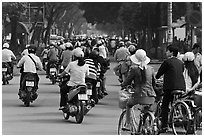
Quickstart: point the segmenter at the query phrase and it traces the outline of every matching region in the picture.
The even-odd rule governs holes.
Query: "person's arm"
[[[25,61],[25,56],[23,56],[17,64],[17,68],[21,68]]]
[[[12,51],[11,53],[11,58],[14,60],[16,60],[16,57]]]
[[[132,80],[134,79],[135,75],[136,74],[134,69],[132,68],[130,68],[130,72],[129,70],[128,75],[124,82],[120,85],[123,87],[124,87],[131,84]]]
[[[164,61],[161,65],[156,75],[156,79],[159,79],[165,72],[167,68],[168,70],[168,66],[166,61]]]
[[[192,91],[196,89],[196,87],[197,89],[200,83],[200,77],[198,77],[198,79],[197,83],[194,84],[193,87],[189,88],[191,89],[187,89],[188,91],[186,92],[191,91]]]
[[[39,57],[38,59],[36,68],[37,67],[40,71],[43,71],[43,66],[41,61]]]
[[[68,65],[61,74],[58,75],[61,77],[62,77],[66,74],[69,73],[70,69],[71,71],[71,63],[68,64]]]

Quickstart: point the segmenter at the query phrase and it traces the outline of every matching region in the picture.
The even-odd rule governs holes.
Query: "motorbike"
[[[75,117],[77,123],[82,123],[84,116],[84,109],[87,103],[86,103],[88,99],[88,97],[86,87],[85,85],[76,85],[78,86],[74,86],[72,89],[71,88],[69,93],[67,93],[67,104],[63,110],[62,109],[64,118],[66,120],[70,119],[69,118],[69,116]],[[72,103],[69,102],[71,101]]]
[[[57,73],[58,73],[57,70],[57,65],[53,63],[50,64],[50,68],[49,79],[51,80],[52,84],[55,84],[56,83]]]
[[[86,82],[87,90],[87,92],[88,100],[87,100],[85,108],[84,113],[87,114],[89,110],[95,106],[95,102],[92,98],[91,100],[92,92],[92,85],[93,87],[92,83],[88,82]]]
[[[9,84],[9,79],[10,81],[13,77],[13,74],[11,72],[11,68],[8,63],[4,62],[2,64],[2,79],[3,85]]]
[[[27,73],[29,74],[26,74],[22,81],[23,86],[21,91],[19,93],[19,98],[23,101],[25,106],[28,107],[30,106],[30,102],[31,103],[35,100],[36,100],[38,96],[37,91],[37,82],[35,76],[35,74],[31,73]]]

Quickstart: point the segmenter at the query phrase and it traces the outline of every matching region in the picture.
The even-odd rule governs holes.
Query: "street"
[[[116,64],[111,62],[111,69],[107,72],[107,76],[106,87],[109,95],[104,98],[93,108],[85,116],[82,124],[77,124],[74,117],[70,117],[66,122],[63,117],[62,112],[58,110],[59,106],[59,89],[58,84],[52,85],[48,78],[47,80],[44,75],[40,75],[40,82],[38,91],[39,95],[37,99],[32,103],[30,107],[24,107],[23,102],[19,100],[17,94],[19,86],[19,76],[16,76],[11,80],[9,85],[3,85],[2,88],[2,134],[5,135],[117,135],[117,127],[120,114],[121,110],[118,106],[118,92],[120,89],[119,83],[116,76],[113,73],[112,69]],[[159,65],[154,65],[155,71],[157,71]]]

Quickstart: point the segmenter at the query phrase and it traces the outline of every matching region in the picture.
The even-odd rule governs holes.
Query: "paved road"
[[[118,92],[120,88],[119,83],[116,76],[114,76],[112,70],[107,71],[107,91],[110,94],[103,99],[92,109],[89,112],[84,118],[82,124],[76,124],[75,120],[72,116],[68,121],[63,120],[62,112],[58,110],[59,104],[59,89],[58,85],[52,85],[50,81],[44,77],[46,75],[40,75],[40,83],[38,92],[39,96],[37,100],[28,107],[24,107],[22,102],[18,98],[17,94],[19,86],[19,75],[16,76],[11,80],[9,85],[3,85],[2,88],[2,134],[5,135],[117,135],[117,127],[119,116],[121,112],[118,106]],[[157,70],[159,65],[153,65],[157,72]],[[116,63],[111,63],[111,69],[115,64]],[[15,69],[15,73],[17,72]]]

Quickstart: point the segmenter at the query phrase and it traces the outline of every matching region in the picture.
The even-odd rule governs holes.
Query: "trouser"
[[[30,72],[23,72],[22,74],[21,72],[20,81],[20,90],[24,89],[23,88],[23,83],[24,85],[23,81],[24,77]],[[37,73],[33,74],[35,75],[36,83],[38,89],[39,77]]]
[[[89,78],[86,78],[85,82],[86,80],[86,83],[89,82],[92,84],[92,92],[91,99],[94,99],[96,101],[97,98],[95,97],[97,96],[96,89],[97,80]]]
[[[42,65],[43,65],[43,69],[46,70],[45,67],[46,69],[45,64],[46,60],[47,62],[47,58],[43,58]]]
[[[13,74],[13,63],[11,62],[6,62],[4,63],[8,63],[8,64],[10,68],[8,72],[9,74]]]
[[[172,103],[173,99],[173,95],[171,94],[171,90],[168,90],[164,91],[164,94],[162,102],[161,111],[162,109],[161,114],[161,116],[162,128],[167,127],[168,127],[168,116],[170,109],[169,108],[169,104]]]
[[[68,98],[67,97],[67,93],[69,93],[69,91],[71,88],[71,86],[67,86],[66,82],[65,84],[63,84],[60,88],[60,107],[65,106]]]

